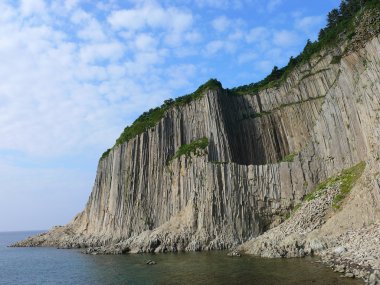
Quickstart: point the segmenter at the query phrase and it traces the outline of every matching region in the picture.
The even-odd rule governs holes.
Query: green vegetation
[[[250,84],[237,87],[230,89],[229,92],[230,95],[243,95],[249,93],[257,94],[260,90],[268,88],[277,86],[280,82],[280,80],[283,76],[284,75],[287,68],[287,67],[282,68],[280,69],[276,66],[275,65],[271,73],[264,79],[256,83],[252,83]]]
[[[356,25],[364,11],[372,9],[380,9],[380,0],[343,0],[340,5],[339,9],[335,9],[330,12],[327,17],[328,23],[326,27],[321,30],[317,41],[313,42],[308,40],[303,50],[298,56],[290,58],[288,64],[282,68],[275,66],[270,74],[265,78],[259,82],[237,87],[227,90],[229,95],[257,94],[261,90],[278,86],[284,81],[295,67],[310,60],[312,56],[326,48],[339,45],[343,39],[351,39],[355,34],[355,29]],[[202,85],[193,93],[173,99],[165,100],[163,105],[143,113],[140,117],[135,120],[131,126],[127,126],[116,141],[115,146],[121,144],[133,138],[146,130],[155,126],[159,120],[163,118],[166,111],[170,108],[187,104],[202,97],[206,90],[222,89],[221,83],[215,79],[211,79]],[[246,116],[244,119],[259,117],[269,114],[271,112],[263,112]],[[338,63],[342,57],[340,55],[333,58],[332,63]],[[102,156],[101,159],[105,158],[109,153],[108,149]]]
[[[100,159],[101,160],[102,160],[108,156],[111,150],[112,149],[107,149],[102,155]]]
[[[280,162],[293,162],[295,157],[299,154],[297,153],[291,153],[289,154],[284,157],[283,158]]]
[[[341,201],[347,196],[356,182],[361,176],[366,166],[365,162],[360,162],[360,163],[348,169],[343,170],[339,175],[330,178],[324,181],[317,186],[314,191],[305,196],[304,201],[310,201],[324,194],[325,191],[330,187],[339,184],[340,186],[340,193],[334,198],[333,203],[333,207],[339,210]]]
[[[318,40],[314,42],[308,40],[302,52],[297,57],[291,57],[287,65],[281,69],[275,66],[270,74],[265,79],[258,82],[233,88],[229,90],[229,95],[235,95],[256,94],[261,90],[278,86],[282,82],[283,82],[295,67],[310,60],[312,56],[326,48],[339,45],[343,39],[351,39],[355,34],[356,21],[360,18],[361,14],[366,10],[373,9],[380,9],[380,0],[343,0],[340,5],[339,9],[334,9],[328,14],[327,19],[328,23],[326,27],[320,30]],[[331,63],[337,63],[340,61],[340,57],[336,56]]]
[[[176,98],[175,100],[171,99],[165,100],[163,104],[160,106],[143,113],[142,115],[135,120],[131,126],[127,126],[124,130],[120,136],[116,141],[115,146],[119,145],[130,140],[150,128],[152,128],[163,118],[166,111],[177,106],[185,105],[195,100],[201,99],[207,90],[214,90],[223,89],[222,85],[217,79],[211,79],[202,85],[194,92],[190,94]],[[101,160],[108,156],[111,149],[109,149],[101,155]]]
[[[331,64],[339,64],[341,60],[342,56],[333,56],[332,61],[331,59]]]
[[[342,174],[340,177],[340,183],[341,181],[340,189],[340,193],[334,198],[333,203],[333,207],[339,210],[341,202],[349,193],[358,179],[360,178],[366,166],[365,162],[361,162],[355,166],[342,172]]]
[[[300,207],[301,209],[302,203],[297,203],[299,204],[296,204],[292,210],[286,213],[285,218],[286,219],[288,219],[293,216],[295,212],[297,212]]]
[[[193,101],[201,98],[207,90],[215,90],[223,88],[221,84],[217,79],[211,79],[199,87],[194,93],[176,98],[175,100],[171,99],[164,101],[164,104],[159,107],[152,109],[144,113],[134,121],[132,125],[125,128],[123,132],[120,136],[116,141],[116,145],[119,145],[129,140],[142,133],[146,130],[153,127],[163,118],[166,111],[171,108],[178,106],[185,105]]]
[[[171,99],[165,100],[163,104],[159,107],[152,109],[144,113],[134,121],[132,125],[126,127],[120,136],[116,141],[115,146],[119,145],[130,140],[150,128],[153,128],[164,116],[165,112],[171,108],[188,104],[193,101],[202,98],[207,90],[218,90],[223,88],[221,83],[215,79],[211,79],[202,85],[194,92],[190,94],[176,98],[175,100]],[[103,153],[100,159],[101,160],[108,156],[111,149],[109,149]]]
[[[311,201],[323,195],[326,190],[330,187],[338,183],[339,181],[339,176],[333,176],[335,177],[331,177],[317,185],[315,189],[310,193],[305,196],[304,201]]]
[[[202,155],[202,151],[207,148],[207,147],[209,143],[208,138],[204,137],[203,138],[196,140],[188,144],[181,145],[172,159],[178,158],[179,157],[185,155],[188,157],[193,153],[198,156]]]
[[[320,99],[326,97],[323,95],[321,96],[320,96],[303,100],[302,100],[295,102],[285,104],[281,104],[281,105],[275,108],[270,111],[263,111],[259,113],[245,114],[243,116],[242,120],[258,118],[269,115],[273,112],[281,109],[287,107],[300,104],[311,101]]]

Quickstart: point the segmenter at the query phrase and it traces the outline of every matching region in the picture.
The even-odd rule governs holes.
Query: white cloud
[[[156,33],[161,30],[165,33],[164,42],[170,46],[181,46],[187,39],[186,35],[192,32],[193,16],[191,12],[181,10],[175,7],[164,8],[156,3],[152,2],[146,2],[137,8],[120,10],[113,11],[107,20],[116,31],[122,31],[122,34],[129,36],[144,29],[152,30]]]
[[[196,0],[195,3],[201,7],[206,7],[208,6],[216,8],[226,8],[230,7],[232,1],[226,0]]]
[[[172,7],[165,9],[158,5],[152,3],[148,3],[143,6],[138,8],[126,10],[118,10],[113,12],[107,19],[114,29],[118,30],[122,29],[133,30],[140,30],[144,28],[161,29],[163,28],[178,31],[183,31],[189,28],[192,24],[193,19],[191,13],[179,10],[179,9]]]
[[[314,30],[316,29],[320,29],[320,26],[321,28],[325,18],[324,16],[307,16],[303,17],[296,19],[295,23],[295,27],[300,30],[304,31],[305,33],[309,33]]]
[[[72,14],[70,19],[73,24],[84,24],[92,19],[92,16],[81,9],[76,9]]]
[[[100,23],[94,19],[91,19],[84,25],[82,29],[79,30],[77,34],[79,38],[84,39],[82,40],[99,41],[104,41],[106,40],[106,36]]]
[[[282,31],[277,31],[274,33],[273,40],[274,44],[275,44],[282,47],[286,47],[293,46],[299,43],[300,38],[299,37],[295,32],[286,30],[280,30]]]
[[[248,62],[252,62],[256,59],[258,58],[258,54],[255,52],[245,52],[247,53],[243,53],[238,56],[238,62],[239,64],[243,64]]]
[[[107,43],[99,43],[87,45],[80,49],[80,58],[83,62],[87,63],[91,63],[95,61],[111,60],[112,61],[120,59],[122,57],[124,48],[122,44],[117,42],[111,42]]]
[[[236,49],[236,44],[232,42],[228,41],[219,40],[215,40],[208,43],[205,48],[205,54],[208,55],[214,55],[220,52],[224,52],[233,53]]]
[[[148,34],[144,34],[144,33],[136,36],[135,41],[135,46],[137,50],[144,51],[155,50],[158,44],[157,40],[152,36]]]
[[[54,22],[49,21],[56,16],[58,21],[60,9],[49,11],[51,18],[37,18],[30,24],[17,17],[19,7],[0,4],[6,13],[0,15],[0,62],[0,75],[3,79],[0,83],[0,124],[1,150],[18,151],[32,157],[58,157],[70,153],[78,153],[91,147],[104,149],[104,145],[111,146],[128,120],[132,119],[138,111],[160,104],[162,99],[168,96],[172,87],[166,87],[158,84],[163,77],[171,78],[165,71],[164,62],[168,51],[158,48],[158,40],[148,33],[133,34],[128,42],[122,43],[116,35],[105,31],[107,27],[99,22],[90,14],[79,9],[73,11],[71,19],[79,38],[85,41],[76,41],[75,36],[67,34],[64,30],[53,28]],[[188,25],[178,18],[174,21],[181,29]],[[155,93],[154,88],[161,89]]]
[[[65,4],[64,4],[66,9],[70,10],[76,7],[77,7],[77,6],[79,2],[79,0],[65,0]]]
[[[32,14],[39,14],[44,13],[46,8],[44,0],[21,0],[20,7],[20,8],[22,15],[27,16],[31,15]]]
[[[272,61],[268,60],[262,60],[257,63],[257,69],[262,72],[267,74],[272,70],[273,66],[273,65]]]
[[[202,40],[202,36],[199,32],[195,31],[192,31],[185,33],[183,36],[186,41],[191,44],[193,44],[197,43]]]
[[[119,10],[112,13],[108,20],[113,27],[113,28],[118,29],[123,29],[123,28],[131,30],[137,30],[143,28],[147,25],[147,21],[146,19],[147,15],[140,15],[146,11],[130,10]]]
[[[269,0],[267,3],[267,10],[270,12],[274,11],[276,8],[282,4],[283,0]]]
[[[212,25],[215,30],[219,32],[223,32],[229,27],[231,23],[229,19],[228,18],[224,16],[219,16],[221,17],[216,18],[212,21]]]
[[[173,66],[168,69],[168,73],[169,79],[167,84],[173,88],[183,88],[191,86],[191,82],[189,81],[189,77],[190,78],[196,74],[196,67],[192,64],[181,64],[183,65]]]
[[[264,27],[255,27],[248,31],[248,32],[245,37],[246,37],[246,41],[249,43],[256,42],[261,42],[265,40],[270,34],[270,30],[269,32],[268,29]]]

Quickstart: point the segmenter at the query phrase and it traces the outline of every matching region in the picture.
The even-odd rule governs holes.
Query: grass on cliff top
[[[308,62],[312,56],[324,49],[333,46],[338,46],[343,40],[352,38],[355,33],[355,24],[360,18],[364,11],[372,9],[380,10],[380,0],[343,0],[339,8],[331,11],[328,16],[328,23],[326,27],[320,30],[318,40],[314,42],[308,40],[303,50],[298,56],[290,58],[288,64],[282,68],[274,67],[271,73],[261,81],[244,85],[227,90],[229,95],[235,95],[256,94],[261,90],[279,86],[298,65]],[[171,107],[184,105],[202,97],[206,90],[210,89],[213,90],[222,88],[221,83],[215,79],[211,79],[199,87],[194,93],[173,99],[166,100],[163,105],[143,113],[131,126],[127,126],[116,141],[115,146],[121,144],[133,138],[146,130],[155,126],[160,119],[162,119],[166,111]],[[106,158],[110,151],[108,150],[102,154],[101,159]],[[333,61],[337,63],[341,60],[337,55]],[[265,115],[260,113],[258,116]]]
[[[361,176],[366,166],[366,162],[360,162],[360,163],[350,168],[343,170],[338,176],[331,177],[317,185],[314,191],[305,196],[304,201],[310,201],[314,199],[323,195],[327,188],[336,184],[340,184],[340,192],[333,200],[333,206],[335,209],[339,209],[341,205],[342,200],[347,197],[356,182]]]
[[[100,159],[101,160],[102,160],[108,156],[111,151],[110,147],[109,149],[106,150],[102,155]]]
[[[176,98],[175,100],[171,99],[165,100],[163,104],[159,107],[150,110],[145,112],[134,121],[131,125],[126,127],[120,136],[116,141],[115,146],[119,145],[130,140],[150,128],[154,127],[164,116],[165,112],[171,108],[188,104],[193,101],[202,98],[206,91],[211,90],[216,90],[223,89],[222,85],[217,79],[211,79],[202,85],[194,92],[190,94]],[[106,150],[100,158],[101,160],[107,157],[111,149]]]
[[[288,64],[281,68],[275,66],[270,74],[264,79],[258,82],[236,87],[229,90],[229,95],[235,95],[256,94],[260,91],[266,89],[279,86],[298,65],[308,62],[312,57],[314,55],[324,49],[334,46],[338,46],[346,39],[350,39],[354,36],[356,24],[359,21],[365,10],[380,10],[380,0],[343,0],[340,5],[339,9],[334,9],[327,15],[327,26],[321,29],[319,33],[318,40],[313,42],[308,40],[303,50],[298,56],[290,58]],[[339,63],[340,59],[339,56],[335,58],[333,63]]]
[[[203,138],[190,142],[192,143],[181,145],[171,160],[180,157],[184,155],[188,157],[192,154],[190,153],[192,153],[199,156],[200,155],[202,150],[206,149],[209,143],[209,142],[208,138],[204,137]]]
[[[116,141],[116,145],[119,145],[129,140],[142,133],[146,130],[155,126],[163,117],[166,111],[171,108],[178,106],[185,105],[195,100],[202,98],[207,90],[215,90],[222,89],[222,85],[217,79],[211,79],[199,87],[194,93],[176,98],[175,100],[171,99],[164,101],[164,104],[159,107],[152,109],[144,113],[134,121],[132,125],[125,128],[123,132],[120,136]]]

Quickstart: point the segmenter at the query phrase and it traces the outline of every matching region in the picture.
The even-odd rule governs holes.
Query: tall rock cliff
[[[112,253],[220,249],[230,248],[256,237],[283,222],[295,206],[322,181],[339,174],[343,170],[365,161],[367,166],[364,171],[362,189],[336,214],[346,218],[355,204],[366,202],[365,207],[358,206],[361,217],[351,218],[350,223],[342,223],[342,231],[380,221],[380,180],[379,176],[380,140],[380,38],[377,30],[359,39],[355,38],[336,48],[325,49],[315,54],[308,62],[298,65],[279,85],[250,94],[237,95],[221,88],[206,88],[198,98],[187,104],[173,106],[167,109],[161,119],[153,126],[132,138],[116,146],[100,160],[93,189],[85,209],[67,225],[17,244],[18,246],[101,247],[103,251]],[[190,146],[202,138],[207,138],[207,147],[181,154],[181,147]]]

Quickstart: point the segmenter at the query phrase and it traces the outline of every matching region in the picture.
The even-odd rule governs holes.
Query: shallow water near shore
[[[233,258],[226,256],[226,252],[185,253],[152,255],[146,254],[132,254],[117,256],[97,256],[81,254],[79,250],[60,250],[53,248],[6,248],[7,245],[38,232],[10,232],[8,233],[0,233],[0,284],[252,284],[263,285],[318,284],[322,285],[335,284],[364,284],[358,280],[343,278],[338,274],[320,264],[316,263],[317,259],[308,258],[304,259],[265,259],[246,256]],[[155,260],[157,265],[145,265],[146,260]]]

